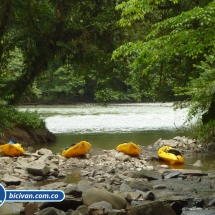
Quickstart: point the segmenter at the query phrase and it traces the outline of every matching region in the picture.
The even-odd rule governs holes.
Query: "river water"
[[[151,144],[161,138],[172,138],[178,135],[186,135],[186,129],[181,128],[186,118],[187,111],[186,109],[182,109],[174,111],[172,103],[136,103],[134,104],[112,104],[104,106],[96,104],[65,105],[59,106],[23,106],[19,107],[20,112],[26,110],[33,111],[37,111],[44,118],[47,128],[57,136],[57,143],[47,147],[49,147],[55,152],[62,150],[65,146],[84,140],[88,141],[95,147],[106,149],[112,149],[121,143],[131,141],[144,146]]]
[[[164,139],[170,139],[176,136],[187,136],[188,132],[184,126],[188,110],[186,109],[173,110],[173,103],[134,103],[130,104],[111,104],[104,106],[96,104],[88,104],[49,106],[19,106],[20,111],[30,110],[28,111],[36,111],[41,114],[41,115],[45,121],[47,128],[56,135],[58,141],[54,144],[43,144],[35,147],[35,151],[37,148],[45,147],[51,149],[55,153],[62,152],[63,148],[73,143],[76,143],[82,140],[86,140],[92,144],[92,147],[106,149],[115,149],[118,144],[131,141],[139,145],[146,146],[152,144],[161,138]],[[214,161],[213,155],[203,154],[202,153],[187,157],[185,168],[190,168],[190,164],[194,163],[198,159],[202,160],[203,165],[200,169],[207,170],[213,167]]]

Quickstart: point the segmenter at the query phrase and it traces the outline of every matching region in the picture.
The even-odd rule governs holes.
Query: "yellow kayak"
[[[128,155],[134,156],[138,156],[141,150],[139,147],[140,146],[138,146],[132,142],[127,142],[129,143],[124,143],[117,146],[116,149],[117,151],[122,152]]]
[[[7,143],[3,145],[0,145],[0,153],[4,154],[2,155],[12,156],[16,156],[16,157],[21,155],[21,154],[25,153],[25,151],[23,147],[18,143]]]
[[[75,157],[83,155],[89,152],[91,148],[91,144],[89,142],[85,141],[82,141],[78,143],[68,147],[63,150],[62,155],[63,156],[67,158],[71,157]]]
[[[161,147],[158,151],[158,157],[166,161],[171,164],[182,164],[184,163],[184,159],[180,152],[177,150],[169,146],[165,146]]]

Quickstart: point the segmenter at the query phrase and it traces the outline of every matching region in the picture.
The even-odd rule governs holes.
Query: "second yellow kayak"
[[[180,152],[177,150],[169,146],[165,146],[161,147],[158,151],[158,157],[166,161],[171,164],[180,164],[184,163],[184,159]]]
[[[63,156],[67,158],[71,157],[75,157],[83,155],[89,152],[91,148],[91,144],[89,142],[85,141],[82,141],[78,143],[71,146],[72,147],[67,147],[67,148],[63,150],[62,155]]]
[[[139,155],[141,151],[140,147],[135,144],[132,142],[127,142],[129,143],[124,143],[117,146],[116,149],[117,151],[122,152],[128,155],[134,156],[138,156]]]

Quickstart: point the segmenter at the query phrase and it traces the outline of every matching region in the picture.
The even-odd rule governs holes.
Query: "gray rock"
[[[131,206],[130,209],[130,214],[135,215],[142,215],[140,214],[149,215],[176,215],[176,214],[171,207],[167,204],[163,202],[159,201],[155,201],[153,202],[146,202],[142,204],[135,206]]]
[[[12,185],[20,185],[22,180],[20,178],[13,176],[6,176],[2,178],[1,181],[2,182],[4,182],[7,186]]]
[[[11,203],[5,202],[3,203],[5,204],[1,205],[0,210],[0,214],[3,215],[9,215],[20,214],[20,211],[21,213],[23,207],[22,204],[23,203]]]
[[[33,179],[35,181],[39,181],[43,180],[43,177],[41,176],[34,176]]]
[[[123,154],[119,153],[118,154],[117,153],[115,157],[116,159],[117,160],[125,162],[130,160],[130,156],[128,155]]]
[[[192,165],[198,167],[202,166],[201,160],[198,160]]]
[[[51,183],[40,187],[39,186],[40,190],[54,190],[59,189],[63,187],[66,187],[67,185],[67,183],[63,182],[53,182],[55,183]]]
[[[31,164],[30,166],[26,167],[26,170],[31,174],[39,176],[43,176],[47,174],[50,170],[50,166],[49,168],[46,164]]]
[[[128,183],[129,186],[134,190],[149,191],[150,189],[150,188],[147,183],[143,180],[139,179],[134,179],[129,182]]]
[[[144,200],[149,200],[154,201],[155,199],[155,195],[152,191],[148,191],[144,197]]]
[[[83,179],[85,180],[80,180],[78,183],[78,189],[83,192],[87,190],[88,189],[92,188],[93,185],[91,184],[93,183],[88,180]]]
[[[130,186],[128,184],[122,183],[120,186],[120,192],[131,192],[132,190]]]
[[[132,172],[130,173],[130,177],[135,178],[145,178],[149,180],[157,180],[161,178],[161,174],[155,171],[146,170],[142,170],[140,171]]]
[[[186,208],[195,208],[193,207],[198,208],[203,208],[204,202],[205,201],[201,198],[194,198],[190,197],[187,199],[188,203],[186,206]]]
[[[41,210],[38,215],[59,215],[57,211],[58,210],[53,207],[48,207],[46,208]]]
[[[79,206],[77,209],[75,209],[77,210],[70,214],[73,215],[88,215],[89,214],[88,211],[88,207],[84,205]],[[68,211],[66,215],[70,215],[68,213]]]
[[[103,149],[99,148],[92,148],[89,154],[92,156],[96,156],[104,154],[103,153]]]
[[[164,179],[176,178],[182,173],[180,171],[176,170],[167,170],[163,172],[162,177]]]
[[[111,193],[104,189],[94,188],[90,188],[92,189],[89,189],[85,192],[82,195],[82,197],[84,205],[89,206],[96,202],[105,201],[111,204],[114,210],[115,209],[122,209],[126,208],[127,204],[126,200],[121,196],[116,194]]]
[[[108,214],[109,215],[126,215],[127,214],[125,210],[123,209],[120,210],[115,209],[111,210]]]
[[[34,202],[30,202],[26,204],[28,205],[25,206],[25,215],[31,215],[37,212],[38,210],[38,203]]]
[[[39,207],[41,210],[48,207],[53,207],[60,210],[67,211],[70,209],[75,210],[80,206],[84,204],[83,203],[81,199],[80,198],[76,198],[68,196],[65,196],[65,199],[63,201],[59,202],[43,202]]]
[[[97,210],[99,213],[97,214],[105,214],[109,212],[109,211],[113,209],[111,204],[105,201],[100,201],[102,202],[98,202],[94,203],[88,207],[89,209],[90,215],[93,211],[94,214]]]
[[[66,215],[80,215],[78,213],[80,212],[75,213],[74,210],[70,209],[66,212]],[[85,215],[84,213],[83,215]],[[86,215],[88,215],[87,213]],[[81,207],[81,206],[80,205],[80,207]]]
[[[156,184],[158,185],[154,185],[153,188],[154,190],[159,189],[166,189],[166,185],[162,184]]]
[[[181,195],[186,196],[195,196],[196,193],[197,195],[197,190],[195,188],[191,187],[186,187],[181,191]]]
[[[51,150],[44,148],[42,148],[38,150],[37,149],[36,154],[41,155],[52,155],[53,154]]]
[[[77,185],[73,184],[69,184],[65,187],[64,192],[66,195],[71,195],[76,196],[74,197],[81,196],[82,195],[82,191],[80,190],[79,189]]]
[[[21,166],[25,168],[25,167],[29,166],[29,158],[18,157],[17,159],[17,163],[21,165]]]

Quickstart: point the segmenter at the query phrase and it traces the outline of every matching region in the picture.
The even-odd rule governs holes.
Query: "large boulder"
[[[167,204],[161,201],[155,201],[151,202],[147,202],[140,205],[130,207],[130,214],[135,215],[142,215],[140,214],[149,215],[176,215],[176,214],[171,207]]]
[[[98,202],[105,201],[111,204],[114,210],[115,209],[122,209],[126,208],[127,204],[126,200],[122,196],[109,192],[108,191],[104,189],[94,188],[90,188],[82,194],[82,198],[83,202],[84,205],[89,206],[93,204]]]

